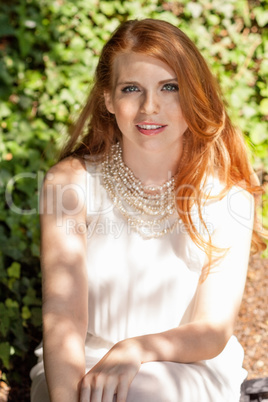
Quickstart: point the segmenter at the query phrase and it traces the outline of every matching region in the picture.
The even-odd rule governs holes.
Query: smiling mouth
[[[168,125],[152,124],[137,124],[136,126],[138,131],[143,135],[148,136],[154,136],[159,134],[163,132],[167,126]]]
[[[155,130],[166,126],[162,125],[155,125],[151,124],[149,125],[145,124],[147,125],[138,125],[136,126],[144,130]]]

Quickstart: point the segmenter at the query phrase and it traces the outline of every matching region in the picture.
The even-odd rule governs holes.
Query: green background
[[[220,81],[231,117],[244,133],[252,162],[262,180],[268,172],[268,139],[267,119],[268,111],[268,44],[267,40],[268,0],[210,0],[188,1],[133,0],[111,1],[83,0],[9,0],[6,5],[1,2],[0,11],[0,160],[1,168],[0,187],[0,368],[11,382],[20,382],[20,375],[16,367],[22,366],[26,369],[34,363],[32,350],[41,339],[41,297],[39,255],[39,223],[37,209],[40,185],[45,172],[55,162],[59,148],[66,139],[68,126],[74,121],[87,95],[102,46],[119,23],[128,19],[150,17],[166,20],[179,27],[194,41]],[[267,226],[267,198],[267,194],[263,198],[263,221]]]

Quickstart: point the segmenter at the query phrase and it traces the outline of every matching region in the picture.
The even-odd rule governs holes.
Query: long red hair
[[[107,111],[104,99],[104,92],[113,90],[113,63],[116,56],[121,53],[134,52],[146,54],[159,59],[167,64],[175,73],[178,80],[181,108],[188,127],[184,135],[184,162],[178,175],[176,192],[178,209],[191,237],[197,245],[210,255],[213,248],[210,241],[205,241],[193,224],[190,212],[194,201],[197,205],[201,222],[206,226],[201,213],[202,183],[205,178],[216,172],[224,186],[223,196],[233,185],[238,184],[257,197],[262,191],[256,179],[250,164],[243,136],[232,124],[226,110],[219,86],[209,69],[204,59],[194,44],[181,30],[165,21],[150,19],[128,21],[119,26],[110,39],[103,48],[95,74],[95,82],[85,106],[73,129],[69,140],[62,152],[60,159],[70,155],[82,157],[86,154],[97,155],[104,155],[116,141],[120,140],[121,135],[114,116]],[[265,244],[258,233],[256,219],[252,241],[255,251],[265,249]]]

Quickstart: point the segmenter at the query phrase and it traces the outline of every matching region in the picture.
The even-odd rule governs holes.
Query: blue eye
[[[177,84],[170,83],[168,83],[163,86],[163,90],[169,91],[172,92],[176,92],[180,89],[179,88]]]
[[[122,92],[126,93],[137,92],[139,91],[138,87],[133,85],[131,85],[124,87],[122,90]]]

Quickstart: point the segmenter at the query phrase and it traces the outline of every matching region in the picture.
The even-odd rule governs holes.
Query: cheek
[[[183,115],[182,110],[179,104],[177,104],[176,107],[176,112],[174,110],[175,115],[176,113],[177,118],[180,122],[185,122],[186,126],[187,124]]]
[[[184,132],[188,127],[188,125],[184,117],[180,107],[177,107],[175,110],[171,111],[171,114],[173,114],[173,118],[176,123],[182,132]]]
[[[181,112],[178,117],[179,122],[180,126],[183,130],[184,132],[188,127],[188,125],[183,115],[182,114]]]
[[[130,119],[135,117],[137,110],[137,109],[133,103],[131,102],[124,102],[124,103],[117,105],[117,107],[115,111],[116,118],[119,120],[120,119]]]

